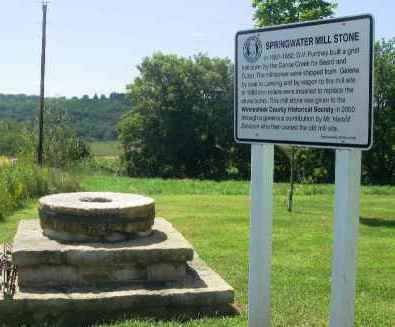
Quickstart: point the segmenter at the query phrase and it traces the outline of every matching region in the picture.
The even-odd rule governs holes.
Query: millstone
[[[123,241],[135,236],[147,236],[151,234],[151,228],[154,222],[155,214],[155,201],[151,198],[134,194],[130,194],[103,192],[81,192],[77,193],[72,193],[56,194],[43,197],[39,199],[39,209],[40,223],[44,234],[50,238],[62,241],[79,242],[112,242]]]

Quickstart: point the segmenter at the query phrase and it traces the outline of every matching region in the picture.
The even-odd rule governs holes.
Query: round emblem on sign
[[[262,43],[258,37],[256,36],[251,36],[245,40],[243,47],[243,54],[247,61],[251,63],[253,63],[257,61],[260,57],[262,53],[262,47],[263,49]]]

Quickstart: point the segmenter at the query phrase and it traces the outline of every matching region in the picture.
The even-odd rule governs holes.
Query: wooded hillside
[[[54,98],[47,99],[47,107],[58,109],[65,111],[71,121],[74,128],[79,136],[86,140],[112,140],[117,138],[117,132],[116,125],[122,115],[131,109],[131,103],[125,94],[117,93],[113,93],[108,97],[103,95],[90,98],[87,95],[80,98],[74,97],[69,99],[64,97]],[[9,120],[20,122],[32,122],[36,120],[38,116],[39,96],[34,96],[21,94],[13,95],[0,94],[0,121]]]

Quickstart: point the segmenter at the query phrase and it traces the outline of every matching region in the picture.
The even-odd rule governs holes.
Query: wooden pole
[[[43,17],[42,26],[42,40],[41,63],[41,69],[40,92],[40,101],[39,124],[39,137],[37,154],[38,164],[43,167],[43,141],[44,113],[44,105],[45,105],[44,101],[45,93],[44,95],[45,89],[45,72],[46,50],[46,26],[47,6],[47,2],[44,2],[42,6]]]

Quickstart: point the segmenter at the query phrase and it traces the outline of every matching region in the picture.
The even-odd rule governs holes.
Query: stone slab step
[[[192,245],[168,222],[162,218],[156,218],[153,228],[153,232],[150,236],[138,238],[124,242],[114,243],[64,243],[50,239],[43,234],[38,220],[21,220],[14,241],[12,258],[18,269],[19,283],[21,288],[33,286],[37,287],[50,286],[54,287],[59,286],[77,285],[81,286],[106,282],[112,282],[121,283],[135,280],[158,281],[169,281],[181,279],[185,274],[186,262],[192,260],[194,253]]]
[[[121,316],[147,315],[161,318],[163,314],[191,315],[220,314],[234,314],[238,313],[233,305],[234,299],[234,289],[199,258],[196,256],[192,262],[188,263],[187,276],[181,281],[164,284],[134,284],[119,287],[92,289],[87,288],[63,290],[63,291],[50,289],[39,291],[24,291],[18,290],[12,300],[0,300],[0,325],[8,321],[23,323],[35,321],[43,322],[47,321],[66,326],[73,320],[73,326],[82,325],[88,322],[111,319]]]

